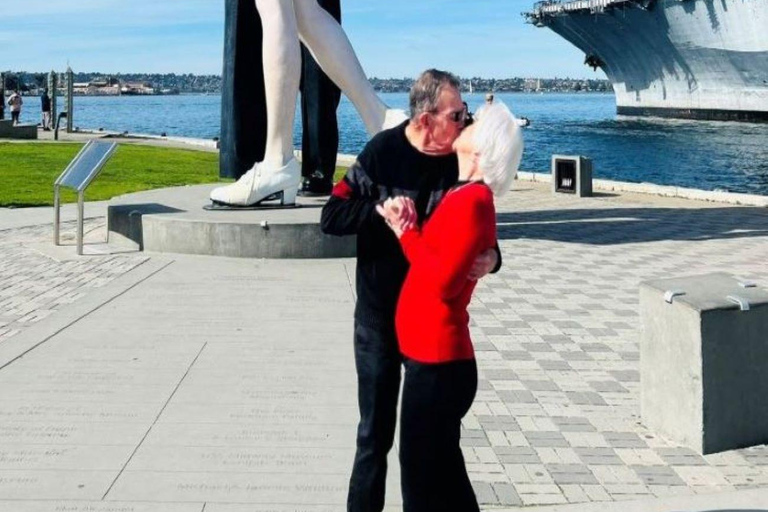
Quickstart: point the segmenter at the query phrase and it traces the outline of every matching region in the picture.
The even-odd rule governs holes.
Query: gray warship
[[[595,69],[601,68],[612,83],[615,94],[618,114],[623,115],[768,122],[768,0],[550,0],[535,3],[532,11],[523,14],[530,23],[551,29],[585,53],[585,63]]]

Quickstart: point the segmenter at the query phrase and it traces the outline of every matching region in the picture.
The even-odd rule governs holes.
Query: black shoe
[[[298,195],[305,197],[329,196],[332,190],[333,184],[329,180],[325,179],[320,171],[316,171],[309,177],[305,177],[302,182]]]

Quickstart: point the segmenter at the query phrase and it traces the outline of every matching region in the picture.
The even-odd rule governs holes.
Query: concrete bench
[[[646,426],[669,440],[704,454],[768,443],[768,292],[722,273],[646,282],[640,285],[640,308],[643,327],[640,346],[641,388],[641,415]]]

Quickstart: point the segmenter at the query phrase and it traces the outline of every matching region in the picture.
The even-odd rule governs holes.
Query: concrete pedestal
[[[768,292],[756,287],[745,287],[728,274],[717,273],[700,276],[644,282],[640,287],[640,309],[643,325],[641,344],[641,413],[645,425],[670,440],[704,454],[768,443],[768,313]],[[736,301],[740,301],[750,309],[742,310]]]
[[[0,120],[0,138],[15,139],[37,139],[38,137],[37,126],[32,124],[21,124],[14,126],[10,119],[6,119],[4,120]]]
[[[319,225],[321,209],[328,198],[297,198],[298,208],[282,209],[224,211],[206,211],[203,206],[210,203],[209,196],[211,190],[218,185],[210,184],[156,190],[116,197],[108,205],[108,228],[110,241],[120,237],[130,239],[144,251],[254,258],[322,258],[353,257],[356,252],[356,240],[354,236],[338,237],[322,234]]]

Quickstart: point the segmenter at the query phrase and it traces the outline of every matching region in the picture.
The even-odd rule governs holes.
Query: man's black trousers
[[[401,411],[400,436],[400,453],[403,505],[403,512],[480,512],[466,469],[460,446],[461,419],[469,410],[477,391],[477,367],[474,359],[436,364],[422,364],[405,358],[405,373]]]
[[[358,399],[361,419],[358,426],[357,439],[357,448],[350,482],[347,508],[349,512],[382,512],[384,505],[386,475],[387,469],[387,455],[393,444],[397,415],[396,411],[400,384],[401,358],[394,329],[376,329],[360,325],[356,321],[354,337],[354,347],[358,381]]]

